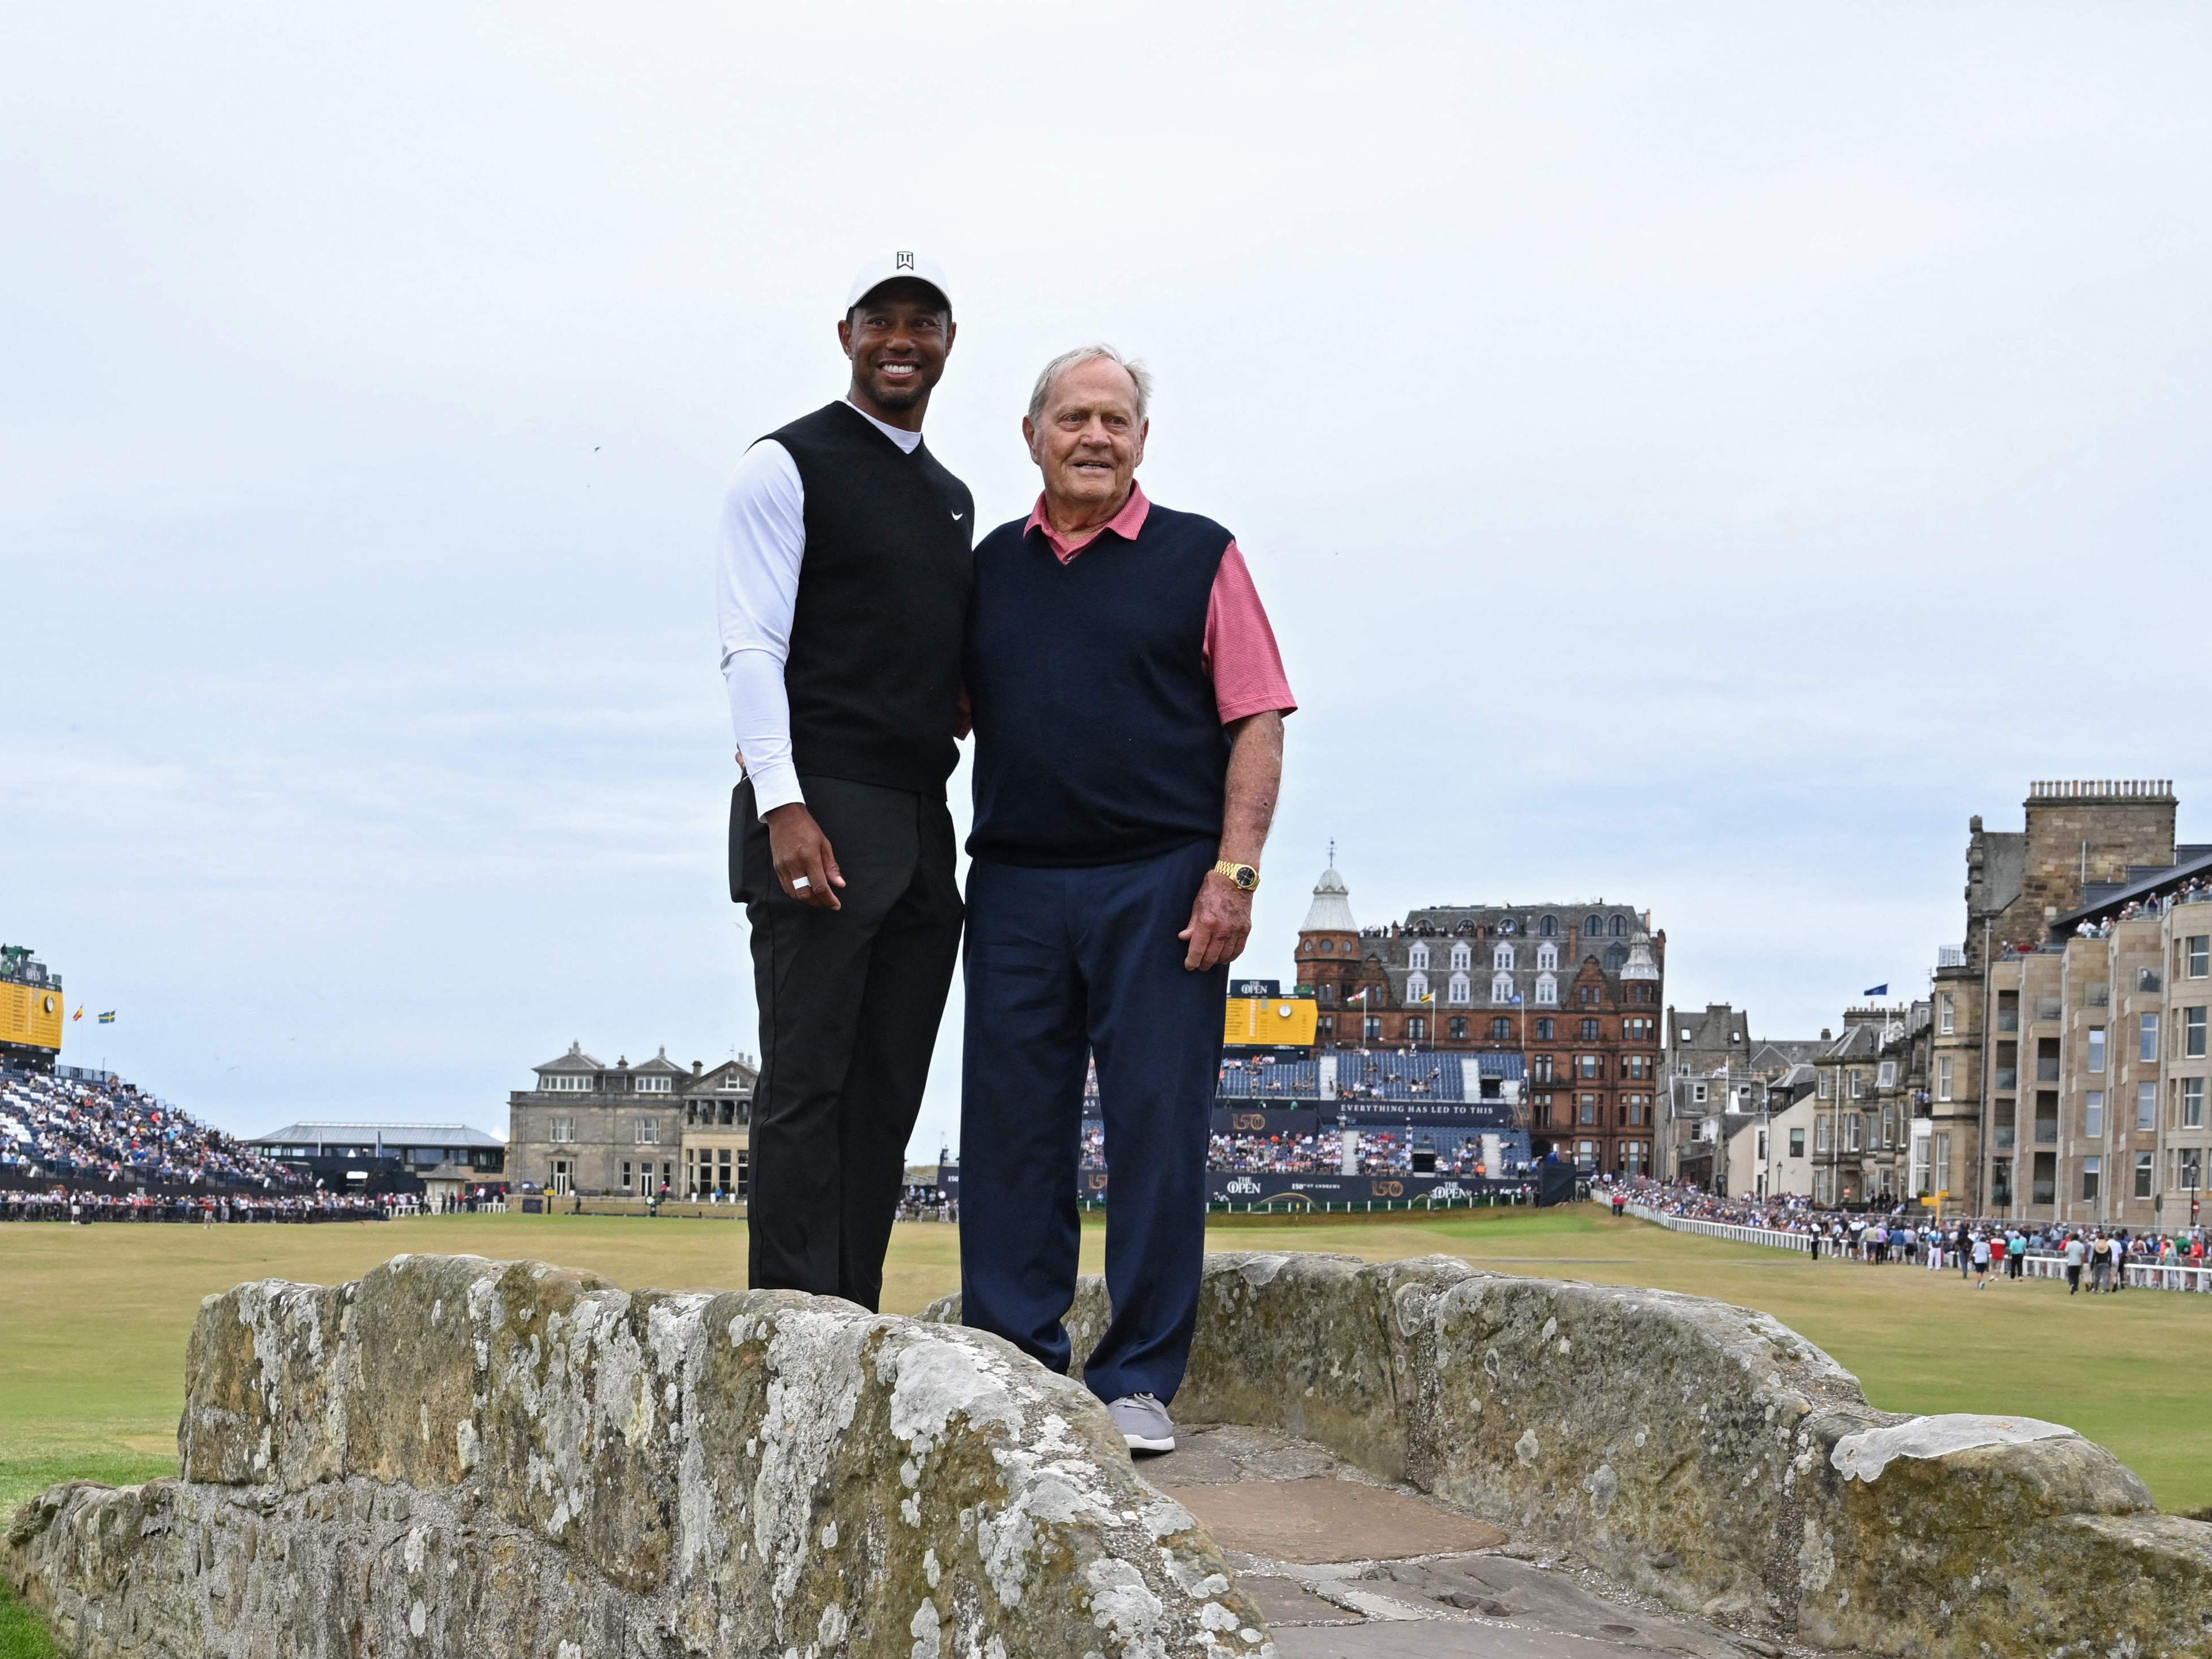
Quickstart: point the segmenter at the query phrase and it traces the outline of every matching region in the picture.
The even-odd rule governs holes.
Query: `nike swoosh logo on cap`
[[[951,514],[951,517],[957,521],[962,520],[965,515],[957,512]]]

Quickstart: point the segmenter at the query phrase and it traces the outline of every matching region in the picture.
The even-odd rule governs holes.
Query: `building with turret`
[[[1665,933],[1651,932],[1650,913],[1618,902],[1449,905],[1415,908],[1401,921],[1360,927],[1346,884],[1333,863],[1316,884],[1297,949],[1297,977],[1318,1000],[1317,1043],[1324,1048],[1430,1048],[1523,1055],[1528,1133],[1537,1154],[1551,1150],[1609,1173],[1643,1173],[1653,1169],[1659,1085]]]

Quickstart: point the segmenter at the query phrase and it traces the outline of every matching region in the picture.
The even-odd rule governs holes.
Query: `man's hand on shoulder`
[[[793,802],[772,809],[763,817],[769,835],[772,861],[779,883],[788,896],[805,904],[836,910],[842,908],[834,889],[845,886],[830,842],[804,803]]]
[[[1209,871],[1200,885],[1188,926],[1177,937],[1189,944],[1184,967],[1190,971],[1202,971],[1234,960],[1242,952],[1251,929],[1252,896],[1217,871]]]

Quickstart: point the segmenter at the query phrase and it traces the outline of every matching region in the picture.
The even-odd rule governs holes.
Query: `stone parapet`
[[[1272,1656],[1273,1644],[1211,1540],[1182,1506],[1138,1480],[1103,1407],[996,1340],[787,1292],[629,1294],[591,1276],[535,1264],[404,1255],[345,1286],[251,1284],[204,1303],[191,1339],[179,1479],[119,1490],[66,1484],[22,1508],[0,1546],[0,1568],[73,1655],[287,1659],[303,1655],[729,1656],[1150,1659],[1204,1653]]]
[[[1324,1255],[1209,1256],[1189,1375],[1175,1408],[1187,1420],[1255,1424],[1312,1440],[1381,1479],[1407,1482],[1525,1540],[1561,1547],[1632,1588],[1702,1616],[1763,1626],[1813,1644],[1918,1659],[1982,1659],[1988,1655],[2201,1655],[2212,1649],[2212,1526],[2157,1515],[2142,1481],[2108,1452],[2064,1427],[2019,1418],[1905,1416],[1876,1411],[1833,1358],[1770,1316],[1681,1294],[1485,1273],[1444,1256],[1380,1266]],[[1069,1323],[1079,1363],[1105,1327],[1106,1292],[1096,1279],[1083,1281]],[[924,1316],[957,1318],[955,1298]]]

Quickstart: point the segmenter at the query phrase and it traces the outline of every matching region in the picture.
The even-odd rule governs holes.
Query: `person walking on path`
[[[2083,1266],[2087,1252],[2078,1232],[2068,1237],[2063,1252],[2066,1275],[2069,1296],[2079,1294]]]
[[[1078,1267],[1077,1181],[1086,1055],[1095,1056],[1109,1183],[1104,1267],[1112,1315],[1084,1374],[1134,1453],[1172,1450],[1171,1402],[1188,1360],[1202,1266],[1210,1114],[1218,1070],[1228,964],[1243,951],[1280,778],[1284,719],[1295,707],[1264,611],[1234,538],[1218,522],[1151,503],[1135,479],[1148,440],[1149,375],[1108,347],[1064,353],[1040,374],[1022,428],[1043,489],[1030,514],[998,527],[978,545],[966,669],[975,736],[963,1091],[962,1316],[1061,1371],[1071,1361],[1065,1324]]]
[[[1978,1231],[1972,1239],[1970,1254],[1976,1289],[1986,1288],[1992,1249],[1990,1241],[1987,1235]]]
[[[902,250],[865,264],[851,287],[836,332],[851,368],[846,395],[756,441],[741,461],[723,514],[719,595],[722,661],[744,778],[733,793],[729,842],[731,896],[746,906],[761,1028],[761,1064],[750,1139],[750,1285],[839,1296],[874,1311],[910,1137],[958,950],[963,913],[945,784],[957,759],[963,638],[972,579],[973,498],[922,441],[922,422],[956,338],[945,276],[927,258]]]

